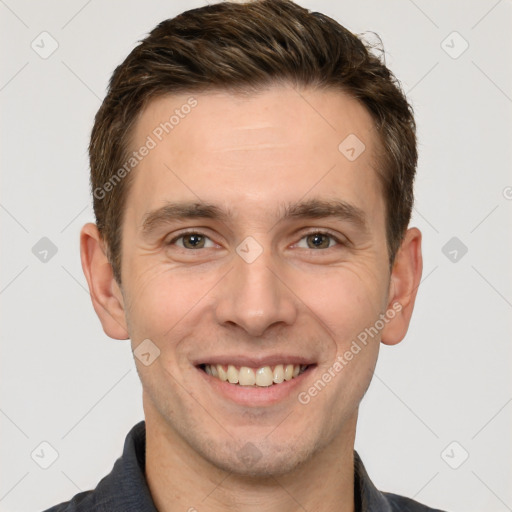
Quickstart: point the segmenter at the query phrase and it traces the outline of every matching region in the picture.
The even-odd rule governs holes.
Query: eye
[[[328,249],[337,245],[343,245],[345,244],[332,234],[326,232],[316,231],[304,235],[296,245],[297,247],[301,248],[317,250],[318,249]],[[209,237],[199,232],[193,231],[189,232],[183,233],[169,241],[167,245],[175,245],[181,248],[190,250],[212,248],[216,245]]]
[[[297,246],[301,248],[312,249],[326,249],[330,248],[335,245],[344,245],[340,240],[329,233],[316,231],[311,233],[306,234],[299,242]],[[305,245],[301,244],[302,240],[306,240]]]
[[[214,247],[215,244],[210,240],[207,236],[197,232],[187,232],[182,234],[168,242],[168,245],[176,245],[181,248],[188,249],[200,249]]]

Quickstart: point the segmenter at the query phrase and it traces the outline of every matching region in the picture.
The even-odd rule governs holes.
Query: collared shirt
[[[141,421],[133,427],[126,437],[122,456],[115,463],[111,473],[104,477],[94,490],[82,492],[74,496],[70,501],[55,506],[44,512],[157,512],[149,490],[145,476],[145,447],[146,435],[145,422]],[[370,479],[358,454],[354,450],[354,486],[355,508],[356,512],[443,512],[428,507],[408,498],[389,493],[380,493]]]

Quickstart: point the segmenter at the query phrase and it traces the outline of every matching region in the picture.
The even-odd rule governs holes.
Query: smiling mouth
[[[306,371],[312,365],[286,364],[280,364],[273,366],[265,366],[257,368],[253,368],[245,366],[238,367],[234,365],[206,364],[202,364],[197,367],[207,374],[219,380],[236,386],[261,387],[268,387],[278,385],[282,383],[296,378]]]

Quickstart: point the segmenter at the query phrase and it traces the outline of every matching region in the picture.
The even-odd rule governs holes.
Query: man
[[[408,225],[413,201],[413,183],[417,158],[414,120],[409,105],[390,71],[352,34],[327,16],[310,12],[286,0],[264,0],[244,4],[223,3],[186,12],[157,26],[114,72],[107,95],[95,119],[90,146],[91,180],[97,224],[86,224],[81,231],[81,258],[94,306],[107,335],[116,339],[130,339],[142,385],[145,419],[128,434],[123,455],[95,490],[81,493],[50,511],[298,511],[423,511],[432,509],[403,497],[377,491],[354,448],[358,406],[371,381],[381,343],[398,344],[407,332],[422,271],[421,233]]]

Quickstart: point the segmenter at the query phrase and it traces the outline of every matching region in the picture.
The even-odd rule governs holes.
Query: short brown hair
[[[160,23],[128,56],[112,75],[107,94],[95,118],[89,149],[94,210],[98,229],[105,243],[115,279],[121,285],[121,230],[125,203],[131,180],[131,173],[114,182],[117,173],[129,157],[130,138],[137,120],[149,101],[169,93],[199,92],[217,89],[232,91],[253,91],[277,83],[289,83],[295,86],[329,88],[343,91],[364,105],[373,118],[382,147],[378,172],[386,204],[386,232],[390,266],[393,262],[409,223],[413,202],[413,184],[417,161],[415,126],[412,110],[398,82],[390,71],[362,40],[328,16],[302,8],[289,0],[257,0],[247,3],[225,2],[190,10]]]

